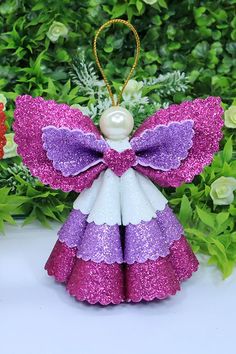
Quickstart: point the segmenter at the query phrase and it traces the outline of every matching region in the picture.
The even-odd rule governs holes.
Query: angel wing
[[[102,153],[107,148],[107,144],[89,117],[85,116],[77,109],[73,109],[65,104],[59,104],[51,100],[45,100],[41,97],[32,98],[28,95],[18,96],[16,101],[15,120],[14,126],[15,134],[15,141],[18,145],[18,152],[22,157],[25,164],[30,170],[32,174],[40,179],[44,184],[48,184],[55,189],[60,189],[66,192],[73,190],[80,193],[84,188],[90,187],[94,180],[106,167],[101,158],[103,154]]]
[[[3,111],[3,104],[0,103],[0,159],[2,158],[4,154],[3,147],[5,146],[6,142],[5,134],[6,132],[5,120],[6,118],[5,113]]]
[[[131,145],[137,156],[137,163],[134,168],[151,179],[159,185],[165,187],[176,187],[185,182],[191,182],[195,175],[199,174],[205,166],[211,163],[214,154],[219,148],[219,142],[222,137],[221,129],[223,125],[222,115],[223,111],[220,98],[216,97],[209,97],[205,99],[196,99],[192,101],[186,101],[178,105],[172,105],[165,109],[160,110],[146,120],[136,131],[130,141]]]

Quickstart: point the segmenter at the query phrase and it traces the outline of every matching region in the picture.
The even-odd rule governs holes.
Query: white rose
[[[55,42],[60,38],[58,37],[66,37],[68,33],[68,28],[62,23],[55,21],[54,21],[50,27],[47,33],[47,37],[51,40],[50,41],[54,43]]]
[[[210,195],[215,205],[228,205],[232,203],[234,199],[234,190],[236,190],[236,178],[230,177],[220,177],[211,184],[211,186]]]
[[[225,126],[228,128],[236,128],[236,106],[233,106],[229,107],[225,112]]]
[[[5,107],[7,103],[7,101],[6,97],[2,94],[0,94],[0,103],[4,104],[3,105],[3,111],[5,111]]]
[[[16,156],[17,156],[17,145],[14,141],[14,133],[10,133],[5,135],[6,139],[6,144],[3,149],[4,153],[3,159],[10,158]]]
[[[128,83],[125,88],[123,92],[122,96],[124,100],[127,100],[138,95],[141,96],[142,92],[143,82],[139,82],[133,79],[132,79],[128,81]]]
[[[229,109],[225,111],[224,117],[225,119],[225,126],[229,128],[236,128],[236,106],[232,105],[234,106],[229,107]]]
[[[152,5],[156,3],[158,1],[156,0],[144,0],[142,1],[149,5]]]

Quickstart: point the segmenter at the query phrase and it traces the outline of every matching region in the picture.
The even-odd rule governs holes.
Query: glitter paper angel
[[[15,140],[18,145],[18,152],[34,176],[38,177],[43,183],[66,192],[75,191],[80,193],[67,220],[59,231],[59,237],[45,266],[47,272],[59,282],[65,283],[68,292],[79,300],[106,305],[111,303],[116,304],[126,301],[138,302],[142,300],[164,299],[180,290],[180,284],[197,270],[198,262],[185,238],[183,228],[170,208],[167,200],[158,189],[156,185],[164,187],[176,187],[185,182],[189,182],[211,162],[214,154],[218,149],[221,137],[222,111],[219,98],[211,97],[189,101],[160,110],[150,117],[130,137],[134,123],[133,117],[125,108],[114,106],[105,111],[100,118],[100,130],[95,126],[90,118],[83,115],[80,110],[71,108],[67,105],[25,95],[17,98],[15,116]]]

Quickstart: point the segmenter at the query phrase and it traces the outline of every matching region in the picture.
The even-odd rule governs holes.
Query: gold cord
[[[123,92],[129,81],[137,65],[140,52],[140,41],[139,36],[135,28],[129,22],[122,19],[112,19],[107,22],[100,27],[97,32],[94,39],[93,45],[93,49],[95,57],[96,63],[101,73],[112,101],[112,105],[114,106],[118,106],[121,100]],[[100,34],[103,30],[105,28],[115,23],[121,23],[127,26],[133,33],[135,37],[136,43],[136,55],[135,53],[134,63],[126,80],[120,92],[116,104],[115,102],[111,87],[105,74],[103,69],[102,68],[97,52],[97,40]]]

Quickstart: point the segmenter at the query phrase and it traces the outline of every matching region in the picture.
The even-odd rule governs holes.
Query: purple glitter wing
[[[131,145],[137,156],[137,163],[142,166],[148,166],[157,170],[167,171],[178,168],[182,160],[186,159],[188,152],[192,145],[192,139],[194,134],[193,127],[194,122],[191,120],[187,120],[182,122],[172,122],[167,125],[158,125],[154,130],[146,130],[139,136],[135,137],[130,141]]]
[[[85,133],[92,133],[98,139],[102,139],[101,135],[90,118],[84,115],[77,109],[73,109],[65,104],[59,104],[51,100],[47,101],[40,97],[33,98],[28,95],[18,96],[16,101],[15,120],[14,126],[15,134],[15,140],[18,145],[18,152],[22,157],[24,162],[29,168],[32,174],[40,179],[44,184],[48,184],[55,189],[60,189],[67,192],[73,190],[80,193],[84,188],[90,187],[93,182],[106,167],[104,163],[99,163],[76,176],[65,177],[61,172],[55,169],[52,162],[47,157],[46,152],[43,147],[42,134],[42,129],[50,125],[58,128],[62,127],[72,129],[78,129]]]
[[[152,167],[139,165],[133,167],[144,175],[145,175],[161,186],[166,187],[170,186],[177,187],[185,182],[191,182],[196,174],[201,173],[204,167],[212,162],[214,153],[218,151],[219,147],[219,142],[222,137],[221,129],[223,125],[223,110],[221,106],[221,101],[219,97],[209,97],[205,99],[196,99],[192,101],[186,101],[179,105],[171,105],[166,109],[162,109],[158,111],[152,116],[147,119],[137,130],[134,134],[135,138],[139,137],[147,130],[153,130],[160,124],[168,125],[171,121],[180,122],[188,120],[192,120],[194,123],[194,135],[192,141],[192,145],[186,158],[182,160],[178,168],[167,171],[156,170]]]
[[[108,146],[105,140],[97,139],[95,135],[90,133],[85,133],[82,131],[77,129],[71,130],[67,128],[58,128],[51,126],[49,126],[42,129],[43,131],[42,137],[44,150],[46,150],[48,159],[52,161],[55,169],[61,172],[64,177],[75,176],[102,161],[103,153]]]

